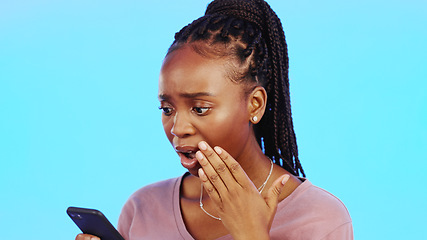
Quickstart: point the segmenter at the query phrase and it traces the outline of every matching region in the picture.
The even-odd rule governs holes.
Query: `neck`
[[[248,141],[242,152],[237,156],[235,156],[235,160],[239,163],[244,170],[246,174],[251,180],[257,188],[261,186],[265,181],[269,173],[271,166],[271,160],[266,156],[265,156],[257,142],[254,136],[248,140]]]

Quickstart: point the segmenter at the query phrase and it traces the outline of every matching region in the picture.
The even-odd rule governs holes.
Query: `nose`
[[[190,136],[194,134],[195,133],[195,129],[191,123],[190,120],[190,116],[186,116],[185,114],[179,113],[175,113],[173,121],[173,125],[171,129],[171,134],[177,137],[182,138]]]

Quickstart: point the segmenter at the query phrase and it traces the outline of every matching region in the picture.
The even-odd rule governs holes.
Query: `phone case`
[[[80,229],[83,233],[97,236],[101,238],[101,240],[125,240],[115,228],[101,212],[95,209],[82,208],[74,207],[70,207],[67,209],[67,213],[70,217]]]

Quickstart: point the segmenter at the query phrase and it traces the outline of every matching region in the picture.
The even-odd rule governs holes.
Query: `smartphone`
[[[101,240],[124,240],[124,239],[111,223],[108,220],[99,210],[93,209],[73,207],[70,207],[67,209],[67,213],[70,217],[80,229],[83,233],[97,236],[101,238]]]

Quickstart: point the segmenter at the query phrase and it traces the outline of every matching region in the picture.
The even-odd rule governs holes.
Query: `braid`
[[[235,81],[248,81],[261,85],[266,89],[268,97],[266,111],[260,122],[254,128],[257,140],[265,155],[269,156],[274,162],[294,175],[305,175],[298,157],[298,151],[291,112],[288,71],[289,66],[286,40],[280,20],[275,13],[265,1],[261,0],[215,0],[209,4],[204,15],[179,31],[175,36],[175,41],[168,50],[168,54],[187,43],[207,43],[208,48],[201,49],[193,45],[194,49],[202,54],[210,54],[221,57],[235,57],[239,62],[238,70],[230,72],[230,78]]]

